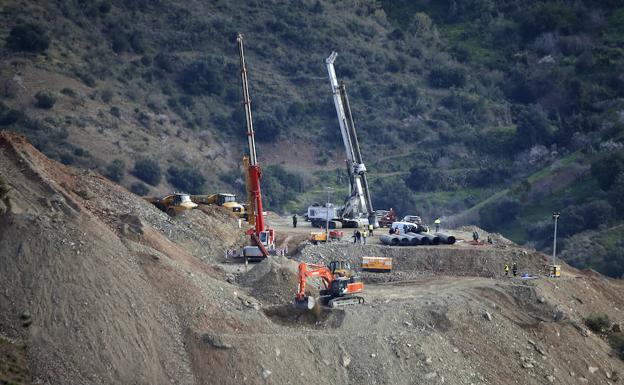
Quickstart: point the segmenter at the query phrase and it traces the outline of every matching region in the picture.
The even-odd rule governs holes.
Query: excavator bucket
[[[295,299],[294,303],[295,307],[296,308],[302,310],[311,310],[315,307],[316,303],[315,297],[307,296],[302,299]]]

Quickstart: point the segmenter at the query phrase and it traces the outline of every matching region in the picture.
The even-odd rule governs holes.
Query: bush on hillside
[[[140,182],[137,182],[132,184],[130,190],[135,194],[139,196],[144,196],[148,194],[150,190],[150,188],[146,185],[145,184]]]
[[[611,323],[607,315],[599,315],[595,314],[587,317],[584,321],[585,325],[591,330],[596,333],[602,333],[606,331],[611,327]]]
[[[21,112],[10,108],[4,104],[5,103],[0,102],[0,126],[7,126],[15,123],[21,118],[22,114]]]
[[[168,174],[167,179],[174,187],[183,192],[194,194],[202,194],[206,179],[198,169],[171,167],[167,170]]]
[[[136,161],[134,166],[133,173],[135,176],[145,182],[154,186],[158,185],[161,179],[161,170],[159,165],[157,161],[152,159],[147,158],[143,158]]]
[[[113,181],[120,182],[124,175],[125,171],[125,161],[118,159],[114,159],[106,168],[106,176]]]
[[[429,84],[433,87],[439,88],[462,87],[464,86],[467,80],[465,70],[460,67],[445,64],[432,69],[428,77]]]
[[[39,91],[35,96],[35,106],[42,109],[51,109],[55,104],[57,100],[57,99],[52,93],[45,91]]]
[[[41,53],[48,49],[50,43],[50,39],[42,26],[30,23],[29,23],[14,26],[9,33],[6,39],[6,47],[14,51],[20,51],[36,53]]]
[[[221,74],[216,67],[206,61],[200,60],[192,63],[185,67],[178,76],[177,81],[181,88],[186,92],[193,95],[221,94],[224,88],[224,82]]]
[[[624,152],[621,151],[607,155],[600,158],[591,165],[591,174],[598,182],[601,189],[608,191],[616,181],[615,175],[616,176],[624,172]]]
[[[608,199],[610,203],[615,209],[619,218],[624,218],[624,171],[622,171],[613,179],[615,180],[609,191],[608,195]]]
[[[519,202],[515,199],[505,197],[495,202],[485,205],[479,212],[479,224],[485,229],[489,231],[496,231],[497,228],[514,220],[519,212],[521,207]]]
[[[554,129],[543,108],[538,105],[531,105],[522,109],[517,118],[517,122],[516,137],[518,145],[522,148],[530,148],[537,144],[548,145],[551,143],[553,135]]]
[[[624,334],[622,333],[614,333],[609,336],[609,343],[611,346],[616,352],[620,358],[620,359],[624,360]]]
[[[411,190],[416,191],[431,191],[436,189],[440,186],[440,182],[439,173],[433,170],[432,168],[419,165],[410,169],[410,173],[405,179],[405,183]]]
[[[267,209],[278,210],[290,201],[296,199],[305,189],[305,185],[303,177],[297,173],[287,171],[281,165],[272,165],[267,167],[263,171],[263,177],[262,182],[263,196]]]

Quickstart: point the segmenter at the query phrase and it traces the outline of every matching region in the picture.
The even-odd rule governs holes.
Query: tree
[[[608,198],[611,205],[615,208],[617,213],[620,218],[624,218],[624,171],[621,171],[614,180],[613,184],[609,192]]]
[[[144,196],[148,194],[150,190],[148,186],[143,183],[139,182],[138,182],[131,184],[131,191],[135,194],[140,196]]]
[[[133,173],[136,177],[151,185],[156,186],[160,182],[161,178],[161,170],[159,165],[157,161],[152,159],[146,158],[141,158],[135,162]]]
[[[615,182],[616,178],[613,178],[623,172],[624,172],[624,152],[619,151],[615,153],[604,156],[591,164],[591,173],[594,178],[596,178],[601,189],[608,191]]]
[[[409,176],[405,179],[405,183],[408,187],[414,191],[431,191],[437,188],[439,179],[436,172],[432,168],[421,166],[416,166],[411,169]]]
[[[192,63],[182,70],[177,79],[178,84],[188,93],[194,95],[221,94],[224,88],[223,79],[221,73],[212,65],[206,61],[200,60]]]
[[[432,87],[442,88],[459,87],[463,87],[466,82],[466,74],[464,69],[460,67],[447,65],[442,65],[432,69],[428,77],[429,83]]]
[[[185,168],[171,167],[167,170],[168,176],[167,180],[175,187],[180,190],[186,192],[193,194],[201,194],[206,180],[202,173],[198,169],[190,168]]]
[[[520,209],[520,204],[516,199],[508,198],[503,198],[498,201],[486,205],[479,210],[480,223],[482,227],[489,231],[495,231],[497,227],[510,222],[515,219]]]
[[[38,25],[30,23],[18,25],[12,28],[6,39],[6,47],[14,51],[22,51],[36,53],[41,53],[48,49],[50,43],[50,39],[44,29]]]
[[[554,130],[544,110],[538,105],[530,105],[522,110],[518,115],[517,120],[517,125],[516,136],[518,144],[523,148],[529,148],[537,144],[542,144],[546,145],[550,144]]]

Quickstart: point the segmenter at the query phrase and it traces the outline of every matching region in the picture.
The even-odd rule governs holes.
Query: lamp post
[[[554,267],[556,263],[556,247],[557,233],[557,229],[558,221],[560,214],[559,212],[553,212],[552,217],[553,215],[554,223],[554,227],[553,248],[553,258],[552,263],[554,269]]]

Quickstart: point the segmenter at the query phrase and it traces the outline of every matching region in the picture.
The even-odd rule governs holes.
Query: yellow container
[[[362,259],[362,270],[367,271],[374,271],[383,272],[392,270],[392,258],[388,257],[375,257],[363,256]]]

